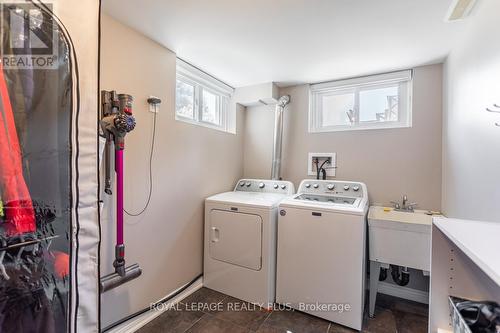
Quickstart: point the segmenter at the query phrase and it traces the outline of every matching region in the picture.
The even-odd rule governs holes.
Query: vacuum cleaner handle
[[[117,192],[116,199],[116,218],[117,222],[115,254],[115,260],[113,264],[116,272],[121,276],[125,276],[125,262],[124,255],[125,257],[124,238],[124,232],[123,228],[124,224],[124,201],[123,197],[124,193],[123,174],[123,160],[124,150],[121,148],[116,148],[115,151],[115,161],[116,183]]]

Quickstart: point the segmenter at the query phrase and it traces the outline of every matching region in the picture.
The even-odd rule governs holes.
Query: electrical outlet
[[[323,167],[326,171],[327,177],[335,177],[336,173],[336,153],[309,153],[308,158],[308,176],[316,176],[317,172],[316,159],[317,159],[320,167],[325,161],[325,163]]]
[[[159,113],[160,105],[161,104],[157,104],[149,103],[149,112],[155,113]],[[158,97],[154,96],[149,96],[149,99],[158,99]]]

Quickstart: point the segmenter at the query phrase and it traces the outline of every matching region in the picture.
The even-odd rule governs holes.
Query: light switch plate
[[[324,167],[326,171],[328,177],[335,177],[336,173],[336,153],[309,153],[307,162],[308,164],[308,176],[317,176],[316,164],[314,162],[317,157],[319,161],[320,166],[326,159],[330,159],[331,163],[326,163]]]

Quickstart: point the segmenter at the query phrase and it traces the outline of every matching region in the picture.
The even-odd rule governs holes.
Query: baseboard
[[[198,278],[191,286],[175,297],[163,306],[160,308],[163,310],[156,309],[152,309],[147,312],[136,317],[115,327],[106,333],[131,333],[136,331],[150,322],[159,316],[164,312],[167,311],[168,307],[174,305],[178,303],[183,299],[200,289],[203,286],[202,277]],[[182,286],[163,298],[168,298],[168,296],[175,294],[179,290],[186,286]]]
[[[415,289],[401,286],[393,284],[386,282],[378,282],[378,292],[384,294],[405,299],[421,303],[429,304],[429,293],[425,291]]]

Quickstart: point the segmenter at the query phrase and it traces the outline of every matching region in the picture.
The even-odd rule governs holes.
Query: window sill
[[[331,127],[309,128],[309,133],[317,133],[338,132],[352,131],[367,130],[392,129],[405,128],[411,128],[413,124],[399,123],[389,123],[385,124],[369,125],[345,126],[333,126]]]
[[[219,131],[224,133],[236,135],[236,132],[216,125],[205,122],[200,122],[186,117],[180,116],[176,114],[175,119],[177,121],[178,121],[193,125],[207,128]]]

